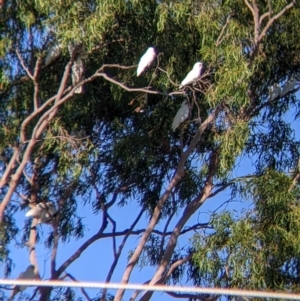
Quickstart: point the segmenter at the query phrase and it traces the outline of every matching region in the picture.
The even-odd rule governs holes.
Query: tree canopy
[[[300,236],[299,217],[299,140],[288,116],[298,120],[300,109],[296,93],[300,86],[300,6],[297,0],[204,0],[173,1],[129,0],[52,1],[44,0],[28,1],[1,0],[0,5],[0,144],[1,158],[0,249],[7,275],[11,272],[14,257],[12,242],[18,237],[27,251],[37,279],[40,269],[35,246],[43,243],[52,254],[48,264],[52,281],[68,277],[68,269],[95,242],[108,237],[112,238],[114,259],[104,281],[109,282],[116,270],[125,245],[130,237],[139,235],[119,282],[128,283],[134,268],[150,266],[156,271],[143,281],[152,284],[180,283],[188,281],[197,285],[230,288],[247,288],[298,292]],[[56,260],[62,245],[87,236],[84,217],[78,212],[82,207],[91,208],[89,214],[102,216],[91,236],[63,262]],[[26,212],[48,202],[53,203],[57,211],[47,224],[36,217],[19,220],[14,217],[17,212]],[[137,78],[136,69],[140,58],[150,46],[157,46],[160,53],[144,73]],[[197,61],[205,63],[205,72],[198,81],[185,87],[180,87],[181,82]],[[120,206],[126,208],[133,204],[137,209],[135,213],[127,209],[131,225],[127,230],[118,228],[119,218],[111,213]],[[184,100],[189,104],[190,116],[173,132],[172,125],[173,119]],[[230,193],[230,201],[244,201],[244,211],[220,210],[223,192]],[[36,288],[35,297],[42,301],[59,300],[53,288]],[[208,218],[193,222],[202,205],[211,199],[216,209]],[[120,289],[114,295],[104,289],[91,300],[123,300],[125,291]],[[172,298],[216,300],[217,296],[170,294]],[[153,292],[134,292],[131,300],[149,301]],[[70,289],[58,291],[60,297],[76,301],[79,297]],[[183,248],[177,248],[179,241],[188,237],[191,241]],[[251,169],[244,168],[244,162],[251,160]],[[52,229],[47,234],[40,231],[43,226]],[[145,227],[141,230],[136,226],[140,221]]]

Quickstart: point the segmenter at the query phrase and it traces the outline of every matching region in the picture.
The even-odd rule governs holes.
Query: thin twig
[[[232,14],[229,14],[227,18],[225,23],[222,28],[219,36],[217,39],[216,44],[216,46],[219,46],[223,40],[224,39],[223,35],[225,30],[229,24],[229,22],[231,18]]]
[[[82,286],[80,289],[82,293],[88,301],[92,301],[92,300],[88,295],[86,291]],[[81,282],[79,281],[74,277],[70,274],[68,273],[66,273],[66,276],[70,278],[72,281],[77,282]]]

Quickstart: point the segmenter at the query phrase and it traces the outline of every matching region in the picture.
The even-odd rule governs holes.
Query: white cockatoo
[[[24,279],[29,280],[33,280],[35,279],[35,275],[34,272],[35,268],[34,265],[29,265],[25,271],[20,273],[20,274],[17,279],[19,280]],[[14,287],[12,293],[9,299],[7,300],[13,300],[14,296],[18,293],[25,290],[28,287],[24,285],[19,286],[17,285],[15,286]]]
[[[39,203],[33,208],[28,211],[25,215],[26,217],[30,217],[37,218],[39,223],[46,223],[51,221],[56,213],[57,213],[57,211],[53,203],[49,202],[46,203],[42,202],[40,203]]]
[[[190,108],[189,105],[187,101],[184,101],[181,105],[180,109],[177,111],[176,116],[175,116],[173,121],[172,126],[173,131],[175,131],[178,126],[184,121],[188,118],[190,112]]]
[[[57,44],[55,44],[51,46],[48,51],[47,54],[45,61],[45,66],[47,66],[49,65],[61,55],[61,50],[59,45]]]
[[[147,67],[149,67],[156,57],[158,53],[157,49],[154,47],[149,47],[142,57],[140,59],[137,70],[137,76],[141,75],[142,71],[143,73]]]
[[[192,83],[199,79],[202,75],[204,71],[204,66],[202,62],[198,62],[194,64],[193,68],[187,75],[181,83],[180,87],[178,88],[182,88],[182,87]]]
[[[287,81],[283,87],[281,94],[281,96],[283,96],[294,89],[296,84],[297,84],[297,81],[295,79],[291,79]]]
[[[278,95],[279,97],[281,93],[281,89],[278,84],[271,86],[269,90],[269,96],[271,101],[278,97]]]

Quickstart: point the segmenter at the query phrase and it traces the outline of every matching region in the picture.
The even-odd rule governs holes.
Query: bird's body
[[[290,79],[290,81],[289,79],[283,87],[281,94],[281,96],[283,96],[294,89],[294,88],[297,83],[298,82],[294,79]]]
[[[71,73],[72,80],[72,84],[75,85],[83,79],[84,68],[84,64],[82,59],[81,56],[78,56],[74,62],[72,68],[72,75]],[[74,93],[79,94],[83,93],[83,86],[79,86],[74,92]]]
[[[57,212],[57,211],[53,203],[49,202],[45,203],[41,202],[42,203],[38,203],[35,207],[28,211],[25,215],[26,217],[30,217],[37,218],[39,223],[46,223],[51,221],[54,216]]]
[[[271,86],[269,90],[269,94],[270,100],[274,100],[276,98],[280,96],[281,92],[281,90],[278,84],[277,85]]]
[[[173,131],[175,131],[181,123],[187,119],[189,115],[190,111],[190,109],[187,101],[184,101],[181,106],[179,110],[177,111],[176,116],[175,116],[173,121],[172,126]]]
[[[20,279],[33,280],[35,279],[34,269],[36,268],[32,265],[29,265],[25,271],[20,273],[20,274],[17,279],[22,280]],[[17,284],[13,289],[12,293],[9,299],[9,300],[13,300],[14,296],[19,292],[23,291],[28,287],[24,285],[20,286],[17,286]]]
[[[202,62],[198,62],[194,64],[193,68],[187,75],[181,83],[181,84],[180,88],[184,86],[188,85],[194,82],[199,79],[202,75],[204,71],[204,67]]]
[[[144,72],[147,67],[149,67],[156,57],[157,55],[157,49],[156,51],[155,47],[149,47],[145,53],[140,59],[137,70],[137,76],[141,75]]]
[[[59,45],[57,44],[53,44],[55,45],[51,46],[47,54],[45,61],[45,66],[47,66],[49,65],[61,55],[61,50]]]

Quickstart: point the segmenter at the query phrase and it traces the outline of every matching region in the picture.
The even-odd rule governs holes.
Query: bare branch
[[[233,14],[229,14],[227,18],[225,23],[222,28],[219,36],[217,39],[216,44],[216,46],[219,46],[223,40],[224,39],[223,34],[224,36],[224,32],[229,24],[230,19],[232,15]]]
[[[126,86],[122,83],[117,81],[110,77],[105,73],[98,72],[97,75],[98,76],[100,76],[113,83],[119,86],[125,90],[131,92],[143,92],[151,94],[167,96],[168,94],[157,91],[151,90],[148,89],[151,87],[143,88],[130,88]]]
[[[110,222],[111,222],[112,226],[112,230],[113,236],[112,234],[113,245],[113,249],[114,259],[117,255],[116,246],[116,236],[114,235],[116,231],[116,222],[111,218],[109,214],[107,214],[107,217]]]
[[[212,151],[210,157],[210,161],[208,170],[208,174],[206,178],[205,184],[199,195],[190,203],[186,207],[181,217],[175,226],[172,235],[170,236],[168,244],[164,255],[149,285],[161,284],[164,280],[163,276],[170,261],[176,245],[179,236],[182,229],[185,224],[198,208],[203,204],[210,194],[213,187],[213,178],[217,170],[219,163],[219,155],[217,151]],[[147,301],[152,297],[153,292],[148,291],[141,297],[140,301]]]
[[[40,279],[38,269],[38,263],[36,257],[35,247],[36,243],[36,237],[37,233],[36,232],[36,228],[38,224],[38,220],[34,218],[32,221],[29,238],[28,242],[25,244],[28,246],[29,250],[29,257],[31,264],[35,266],[34,273],[36,278],[39,279]]]
[[[82,293],[88,301],[92,301],[92,300],[88,295],[84,288],[82,286],[80,289]],[[72,281],[77,282],[81,282],[77,280],[76,279],[76,278],[71,275],[72,274],[66,273],[66,276],[70,278]]]
[[[7,165],[4,173],[1,179],[0,184],[0,188],[2,188],[8,181],[11,174],[12,173],[16,163],[18,157],[20,152],[20,147],[17,147],[17,146],[13,148],[13,154],[10,160],[8,165]]]
[[[160,246],[160,258],[163,254],[165,238],[167,234],[167,230],[170,223],[176,212],[176,208],[174,204],[172,210],[172,211],[170,215],[169,215],[164,228],[162,234],[162,236]]]
[[[166,281],[171,275],[176,268],[191,260],[193,256],[194,253],[189,254],[187,257],[186,257],[179,260],[178,260],[172,264],[169,270],[164,278],[164,281]]]
[[[15,50],[15,51],[21,64],[23,68],[26,72],[27,74],[30,78],[31,79],[34,81],[34,78],[29,69],[27,68],[25,63],[18,49]]]
[[[293,0],[287,5],[278,13],[270,19],[262,31],[259,36],[259,42],[263,39],[267,32],[274,22],[275,21],[280,18],[283,14],[294,6],[296,2],[296,0]]]
[[[259,18],[259,9],[257,5],[256,0],[252,0],[253,6],[253,10],[254,30],[254,40],[256,46],[259,42],[260,25]]]
[[[248,1],[249,0],[244,0],[245,3],[251,12],[254,18],[255,12],[254,14],[254,9],[253,8]]]
[[[136,290],[132,295],[130,299],[128,300],[130,301],[134,301],[138,295],[143,291],[141,290]],[[142,284],[146,285],[144,284],[149,284],[150,282],[150,280],[147,281]]]
[[[261,16],[259,22],[260,26],[262,24],[263,20],[267,17],[271,18],[269,17],[271,16],[270,12],[267,12],[262,15]]]
[[[159,67],[157,67],[157,69],[166,74],[168,78],[168,79],[171,83],[172,84],[175,86],[179,86],[179,84],[176,84],[170,77],[168,73],[168,72],[163,69]]]
[[[117,265],[123,249],[127,240],[130,235],[131,232],[139,221],[142,216],[144,212],[145,208],[143,207],[130,227],[128,232],[122,241],[114,258],[114,260],[111,266],[107,276],[106,278],[106,282],[110,282],[111,279],[115,269]],[[103,289],[102,295],[101,297],[101,301],[105,301],[106,299],[107,289]]]
[[[56,216],[52,223],[53,229],[53,238],[54,236],[53,242],[53,246],[51,254],[51,277],[53,277],[55,276],[56,268],[56,260],[58,248],[59,239],[58,226],[59,215],[57,216]]]
[[[31,178],[30,178],[24,168],[23,173],[23,174],[26,179],[31,186],[33,183]]]
[[[300,158],[298,161],[298,172],[294,178],[293,177],[292,183],[289,188],[288,190],[289,194],[297,184],[300,178]]]
[[[86,241],[76,250],[74,254],[69,257],[59,268],[56,273],[55,278],[58,278],[65,269],[78,258],[79,258],[82,253],[93,243],[103,237],[103,233],[107,226],[107,212],[105,208],[103,202],[102,205],[103,215],[102,224],[98,232]],[[96,194],[97,192],[99,190],[96,190]]]
[[[38,108],[39,104],[39,90],[38,77],[40,69],[42,63],[42,59],[40,56],[37,60],[35,67],[33,78],[34,84],[34,99],[33,97],[34,103],[34,110],[35,112]]]
[[[288,190],[288,192],[291,192],[294,187],[295,187],[298,182],[300,178],[300,173],[298,173],[293,180],[291,185],[290,186]]]

